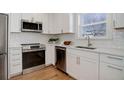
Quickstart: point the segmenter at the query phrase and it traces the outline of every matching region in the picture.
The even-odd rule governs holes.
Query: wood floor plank
[[[64,73],[57,69],[53,66],[49,66],[49,67],[44,68],[40,70],[36,71],[26,74],[14,77],[9,80],[74,80],[72,78]]]

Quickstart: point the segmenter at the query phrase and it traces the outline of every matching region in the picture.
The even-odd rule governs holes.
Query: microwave
[[[24,32],[33,32],[42,33],[42,23],[38,22],[33,22],[22,20],[21,23],[21,31]]]

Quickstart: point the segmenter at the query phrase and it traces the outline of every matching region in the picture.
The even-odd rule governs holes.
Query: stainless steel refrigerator
[[[8,42],[7,38],[8,24],[8,16],[5,14],[0,14],[0,80],[6,80],[8,76],[7,73],[8,75],[7,71],[8,73],[7,69],[8,65],[7,67],[8,64],[7,61],[7,40]]]

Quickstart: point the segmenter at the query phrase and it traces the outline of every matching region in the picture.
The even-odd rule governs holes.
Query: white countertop
[[[122,56],[124,57],[124,49],[116,48],[101,48],[91,49],[77,48],[75,46],[71,46],[70,44],[70,46],[66,45],[62,45],[58,44],[59,45],[55,44],[55,46],[60,46],[64,47],[78,50],[82,51],[86,51],[98,53],[111,54],[111,55]]]
[[[122,56],[124,57],[124,49],[116,48],[102,48],[90,49],[78,48],[74,47],[77,45],[69,45],[55,44],[48,44],[48,45],[60,46],[72,49],[74,49],[82,51],[86,51],[98,53],[111,54],[111,55]],[[11,46],[8,47],[10,48],[19,47],[23,47],[20,45],[16,46],[18,45],[13,46],[15,45]],[[46,45],[47,45],[47,44],[46,44]]]
[[[70,48],[80,50],[92,52],[101,53],[114,55],[119,56],[123,56],[124,58],[124,49],[120,49],[112,48],[101,48],[91,49],[77,48],[74,46],[70,46],[66,48]]]

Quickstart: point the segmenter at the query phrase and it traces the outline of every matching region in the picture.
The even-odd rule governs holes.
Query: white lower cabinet
[[[9,66],[8,70],[9,74],[8,72],[9,76],[8,74],[9,78],[11,77],[19,74],[22,73],[22,48],[20,47],[15,47],[17,48],[13,47],[11,48],[9,48],[9,52],[8,65],[9,65],[8,68]]]
[[[124,68],[122,67],[121,67],[114,65],[105,63],[101,63],[100,66],[100,79],[103,80],[124,80]]]
[[[82,74],[80,74],[80,79],[89,80],[97,80],[98,78],[98,60],[91,60],[87,58],[81,57],[80,58],[80,62],[81,66],[80,71]]]
[[[78,62],[78,57],[76,55],[72,54],[67,54],[67,63],[66,61],[67,65],[66,63],[67,68],[68,69],[66,69],[68,74],[76,79],[80,79],[80,64]]]
[[[47,44],[46,47],[46,55],[45,53],[46,57],[46,60],[45,65],[50,65],[51,64],[55,65],[55,45],[51,44]]]
[[[101,54],[100,57],[100,79],[103,80],[124,80],[124,57],[109,55],[105,54]]]
[[[76,79],[83,80],[97,80],[98,78],[98,69],[99,61],[98,54],[96,53],[92,53],[84,51],[77,50],[71,49],[67,49],[67,72],[68,74]]]

